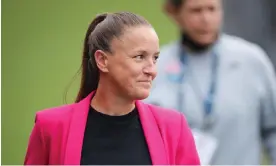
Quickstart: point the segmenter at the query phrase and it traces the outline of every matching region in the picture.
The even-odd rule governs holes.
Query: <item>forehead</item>
[[[159,49],[159,40],[157,35],[155,31],[152,27],[148,26],[138,26],[136,27],[128,27],[124,30],[122,35],[118,38],[116,38],[111,42],[111,46],[114,51],[119,50],[123,50],[127,52],[140,50],[143,49],[143,51],[156,51],[156,49]]]
[[[221,0],[185,0],[185,3],[184,1],[183,6],[185,6],[187,8],[199,7],[212,6],[216,6],[221,4]]]

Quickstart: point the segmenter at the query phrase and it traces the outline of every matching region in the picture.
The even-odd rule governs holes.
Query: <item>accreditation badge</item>
[[[202,165],[209,165],[211,162],[213,156],[216,150],[218,145],[218,141],[217,138],[216,138],[210,134],[202,131],[198,129],[192,129],[192,131],[194,138],[198,154]]]

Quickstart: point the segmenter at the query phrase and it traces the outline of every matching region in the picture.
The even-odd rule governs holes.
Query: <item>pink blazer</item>
[[[24,164],[27,165],[80,165],[81,153],[85,128],[92,94],[92,92],[90,95],[78,103],[48,109],[36,113],[35,124],[30,137]],[[146,104],[140,101],[136,101],[136,103],[144,132],[149,149],[153,165],[200,165],[199,159],[192,134],[183,115],[176,111],[166,109],[151,105]]]

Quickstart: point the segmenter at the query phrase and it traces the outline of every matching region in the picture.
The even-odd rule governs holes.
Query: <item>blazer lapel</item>
[[[73,107],[73,112],[71,122],[69,128],[68,139],[66,145],[64,163],[66,165],[80,165],[82,147],[83,143],[83,140],[87,118],[89,110],[89,106],[91,101],[92,96],[94,92],[78,103],[76,103]]]
[[[148,106],[143,103],[139,101],[136,101],[136,106],[138,109],[139,115],[143,129],[145,135],[153,165],[164,165],[168,164],[168,159],[166,154],[165,145],[164,145],[160,130],[156,120],[153,114],[152,110],[150,110]]]
[[[81,155],[82,146],[86,123],[89,110],[89,106],[91,101],[92,95],[95,93],[93,92],[84,99],[84,100],[74,105],[72,119],[69,128],[68,139],[66,144],[64,162],[65,165],[80,165]],[[139,101],[136,101],[136,106],[138,110],[140,119],[148,146],[153,165],[163,165],[168,164],[168,161],[166,153],[165,148],[159,128],[155,118],[152,112],[148,107],[148,106]]]

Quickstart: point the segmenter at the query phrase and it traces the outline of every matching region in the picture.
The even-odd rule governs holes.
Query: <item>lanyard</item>
[[[203,100],[204,114],[205,118],[210,115],[212,114],[213,109],[214,97],[216,89],[217,84],[217,80],[218,70],[217,72],[218,64],[218,58],[217,54],[213,51],[211,55],[212,55],[211,64],[211,80],[210,84],[209,89],[206,96]],[[180,60],[182,64],[182,69],[180,74],[179,85],[181,86],[185,80],[185,68],[187,68],[188,64],[188,58],[184,50],[182,48],[182,51],[180,55]],[[184,112],[183,106],[184,98],[183,90],[179,89],[178,94],[178,110]]]

